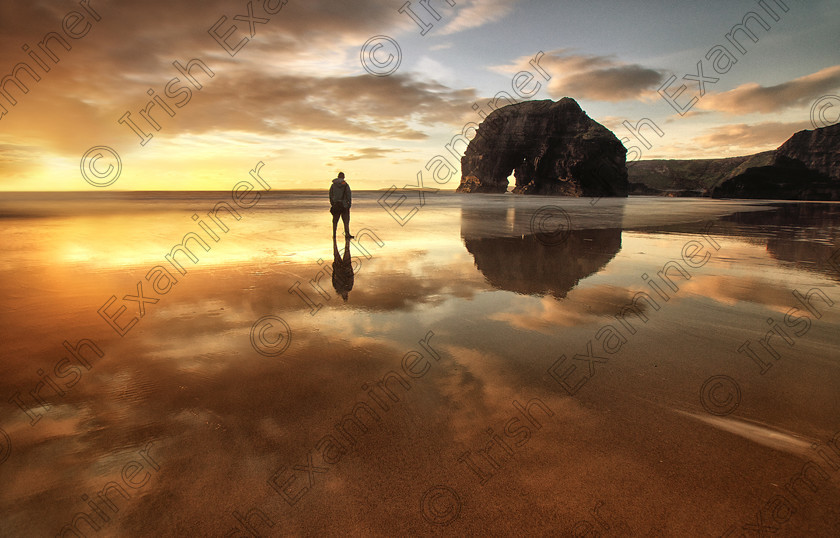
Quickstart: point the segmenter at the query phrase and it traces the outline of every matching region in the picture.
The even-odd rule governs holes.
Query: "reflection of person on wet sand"
[[[354,281],[354,273],[351,259],[349,238],[345,239],[344,253],[342,258],[339,252],[338,245],[334,236],[334,260],[332,268],[332,284],[337,294],[341,296],[346,303],[348,296],[353,287]]]

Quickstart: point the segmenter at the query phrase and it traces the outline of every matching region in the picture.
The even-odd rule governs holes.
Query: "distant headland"
[[[631,164],[628,168],[631,194],[655,194],[675,196],[710,196],[716,198],[739,198],[834,201],[840,200],[840,123],[831,126],[797,132],[777,149],[746,156],[717,159],[679,160],[642,160]]]

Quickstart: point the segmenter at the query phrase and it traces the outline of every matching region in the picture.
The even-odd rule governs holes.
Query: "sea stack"
[[[610,130],[588,117],[575,100],[567,97],[555,102],[550,100],[529,101],[500,108],[491,113],[480,125],[475,136],[468,146],[461,161],[462,179],[457,191],[467,193],[505,193],[508,188],[508,178],[513,171],[515,179],[514,193],[573,196],[612,197],[626,197],[628,192],[628,180],[626,164],[626,150],[619,140]]]

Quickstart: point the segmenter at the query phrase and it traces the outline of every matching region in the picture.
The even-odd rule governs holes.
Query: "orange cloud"
[[[387,157],[395,153],[401,153],[401,150],[397,150],[385,148],[370,147],[358,150],[357,152],[350,155],[332,157],[335,159],[341,161],[352,161],[364,159],[378,159]]]
[[[820,96],[840,87],[840,65],[835,65],[806,76],[800,77],[777,85],[764,87],[756,83],[744,84],[726,92],[708,94],[699,101],[698,107],[707,110],[717,111],[732,115],[739,115],[757,112],[762,113],[774,113],[787,109],[807,105]]]
[[[770,150],[776,148],[798,131],[811,128],[810,122],[805,121],[787,123],[781,122],[767,122],[749,125],[744,123],[725,125],[711,128],[706,134],[693,138],[692,142],[698,146],[707,149],[736,148],[746,154],[754,150],[761,151]]]

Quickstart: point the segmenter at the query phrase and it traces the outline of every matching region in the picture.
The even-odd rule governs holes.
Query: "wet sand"
[[[462,535],[613,536],[758,535],[758,527],[777,536],[832,536],[840,526],[840,366],[840,256],[840,205],[641,198],[604,200],[426,194],[426,204],[402,226],[376,202],[381,193],[358,193],[352,212],[353,244],[333,243],[324,194],[269,193],[253,208],[217,214],[228,232],[206,214],[227,195],[170,193],[86,198],[72,195],[12,195],[0,204],[3,233],[0,384],[0,536],[209,536]],[[175,256],[186,274],[165,259],[191,232],[204,241]],[[398,213],[404,217],[417,202],[408,200]]]

